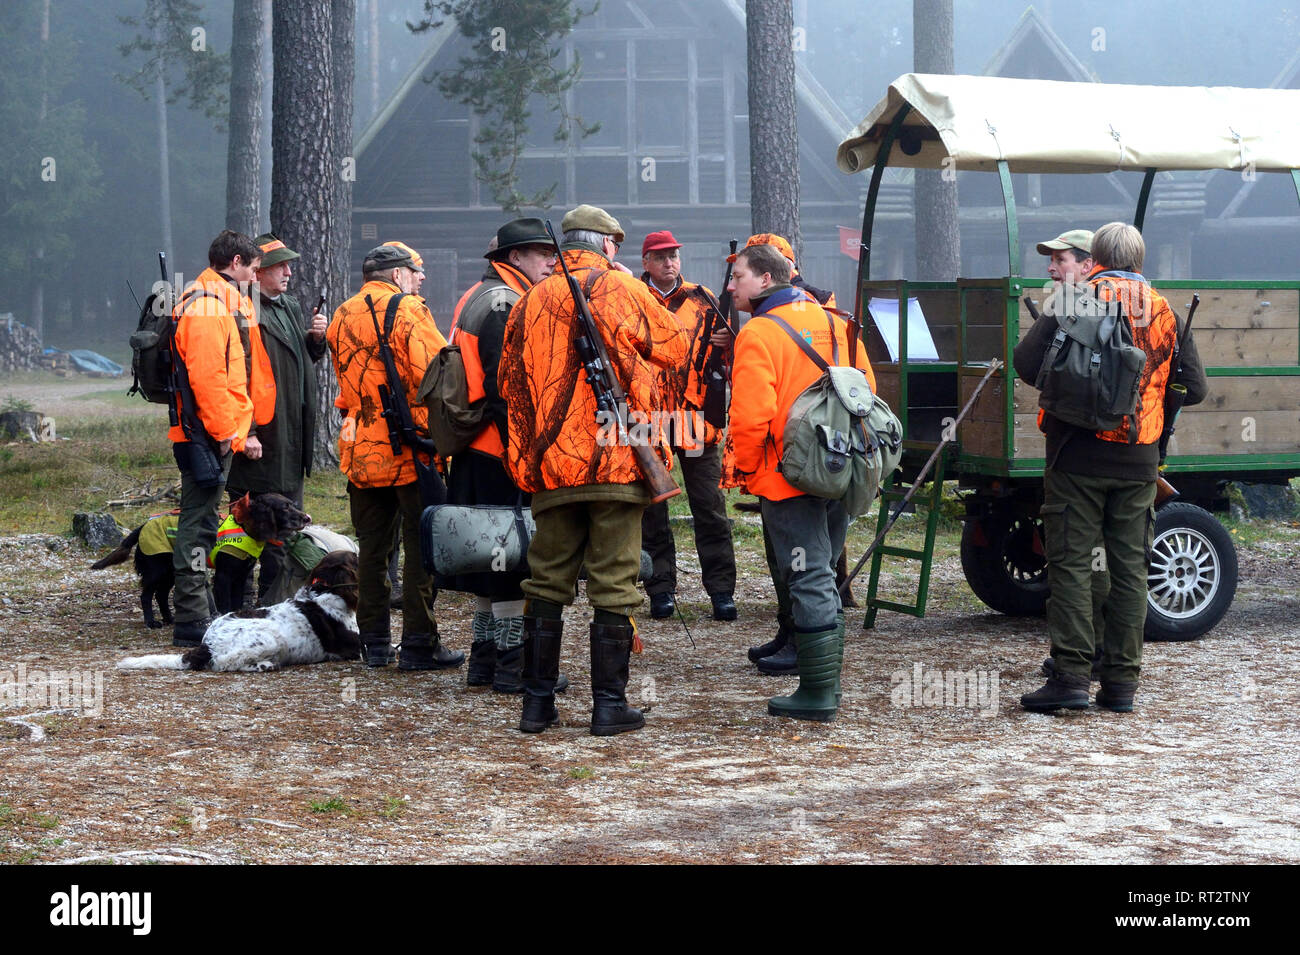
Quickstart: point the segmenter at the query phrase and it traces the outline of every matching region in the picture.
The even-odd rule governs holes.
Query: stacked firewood
[[[50,367],[47,363],[42,361],[42,344],[35,330],[19,322],[11,315],[0,316],[0,371],[30,370],[40,367]],[[67,358],[63,354],[65,365]]]

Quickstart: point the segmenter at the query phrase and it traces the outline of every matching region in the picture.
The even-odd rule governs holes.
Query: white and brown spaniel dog
[[[309,583],[292,598],[274,606],[220,616],[208,628],[199,647],[180,653],[148,655],[121,660],[117,665],[119,669],[165,669],[243,672],[271,671],[289,665],[359,658],[361,646],[355,614],[357,602],[357,554],[336,550],[326,555],[314,570]]]

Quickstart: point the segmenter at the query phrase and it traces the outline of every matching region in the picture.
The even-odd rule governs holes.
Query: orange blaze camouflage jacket
[[[575,348],[576,310],[561,270],[530,289],[513,308],[507,325],[499,371],[499,389],[508,404],[507,466],[514,482],[529,493],[597,484],[634,484],[642,479],[631,448],[619,438],[609,419],[597,421],[597,404]],[[687,343],[676,320],[634,276],[612,269],[604,256],[583,247],[563,250],[564,261],[582,287],[592,279],[589,307],[629,402],[628,424],[631,440],[650,440],[667,466],[672,464],[663,423],[672,407],[660,388],[659,369],[679,369],[685,361]]]

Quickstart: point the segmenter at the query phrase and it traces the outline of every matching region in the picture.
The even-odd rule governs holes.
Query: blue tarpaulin
[[[73,367],[78,371],[91,376],[100,377],[117,377],[123,375],[124,367],[101,355],[90,350],[78,349],[64,352],[60,349],[46,348],[43,353],[50,354],[67,353]]]

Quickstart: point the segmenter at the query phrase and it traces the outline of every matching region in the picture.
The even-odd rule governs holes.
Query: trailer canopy
[[[1300,90],[1094,84],[981,76],[912,74],[895,79],[882,99],[837,150],[837,165],[849,174],[874,166],[881,146],[902,113],[886,163],[903,167],[998,171],[1000,160],[1016,173],[1079,173],[1116,171],[1233,169],[1286,172],[1300,168]]]

